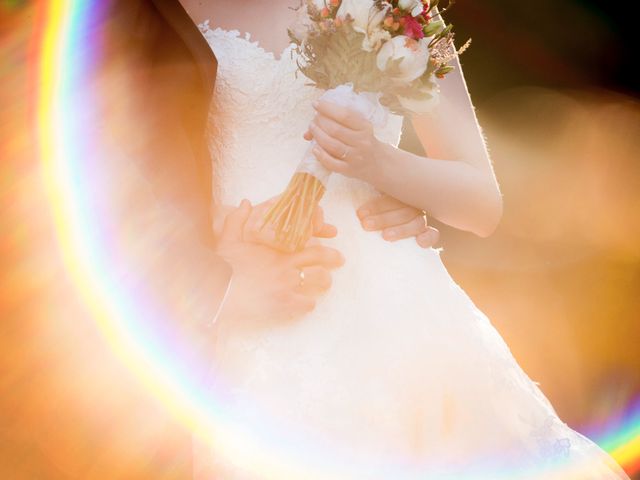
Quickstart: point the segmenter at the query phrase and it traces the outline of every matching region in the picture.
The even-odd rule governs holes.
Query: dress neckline
[[[237,29],[228,30],[221,27],[216,27],[212,29],[209,24],[209,19],[199,25],[200,30],[204,33],[208,30],[214,33],[219,33],[236,38],[247,43],[255,48],[266,56],[277,62],[282,61],[287,53],[296,45],[292,42],[284,47],[277,56],[275,52],[264,49],[259,40],[251,40],[252,35],[251,32],[246,32],[242,33]]]

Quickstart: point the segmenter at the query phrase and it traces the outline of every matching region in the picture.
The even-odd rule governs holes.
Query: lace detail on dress
[[[272,52],[265,51],[257,42],[251,41],[250,34],[241,35],[238,30],[228,31],[220,28],[210,29],[208,21],[198,26],[211,46],[218,60],[218,76],[210,112],[210,148],[215,162],[214,189],[218,202],[225,198],[233,204],[242,199],[229,189],[248,191],[245,179],[251,179],[253,194],[251,200],[261,201],[282,191],[302,157],[307,145],[302,136],[314,115],[312,104],[322,93],[308,84],[308,79],[298,72],[295,49],[293,43],[285,48],[277,60]],[[402,118],[394,116],[388,127],[375,133],[380,139],[394,144],[398,144]],[[263,187],[256,191],[253,179],[255,175],[261,175]]]
[[[396,469],[392,475],[380,475],[387,458],[397,458],[415,447],[416,430],[427,459],[448,468],[476,455],[486,457],[492,452],[513,452],[519,467],[539,467],[568,459],[585,461],[587,474],[571,478],[602,480],[626,478],[600,449],[562,423],[540,389],[523,373],[500,335],[446,271],[436,251],[419,249],[412,238],[391,244],[362,229],[354,210],[377,193],[368,184],[333,174],[322,204],[327,218],[338,227],[339,237],[325,242],[341,250],[348,262],[335,273],[332,291],[318,302],[316,310],[299,321],[253,331],[230,331],[216,339],[216,366],[221,377],[228,381],[227,400],[248,425],[265,414],[282,426],[324,438],[354,465],[362,465],[362,475],[353,478],[405,478]],[[237,31],[210,28],[208,21],[198,26],[218,58],[218,75],[211,107],[209,145],[214,161],[215,202],[237,205],[244,197],[257,204],[282,192],[308,146],[302,137],[315,113],[311,103],[321,95],[297,70],[294,45],[286,47],[279,58]],[[256,478],[205,449],[197,455],[196,463],[214,463],[218,479]],[[391,114],[387,126],[375,131],[378,139],[396,146],[399,142],[403,118]]]

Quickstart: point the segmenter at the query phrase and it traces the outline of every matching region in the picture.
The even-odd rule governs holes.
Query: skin
[[[441,90],[441,103],[428,115],[417,115],[411,118],[418,137],[429,156],[423,157],[398,149],[375,138],[371,124],[356,112],[327,102],[317,102],[315,106],[317,113],[305,138],[315,138],[318,144],[313,153],[325,167],[334,172],[366,181],[381,191],[407,204],[427,211],[443,223],[485,237],[493,233],[502,215],[502,199],[487,150],[459,64],[456,59],[456,71],[439,82]]]
[[[242,32],[251,32],[252,38],[258,41],[265,50],[274,52],[277,57],[289,44],[287,29],[295,20],[295,12],[289,7],[296,7],[300,3],[296,0],[181,0],[181,2],[197,24],[209,19],[211,28],[220,27],[227,30],[237,29]],[[399,201],[391,196],[383,194],[361,206],[358,213],[364,229],[370,231],[380,231],[386,240],[391,241],[414,237],[419,245],[424,248],[430,248],[439,241],[439,231],[429,225],[422,209]],[[255,239],[261,238],[260,233],[254,229],[256,222],[249,222],[246,232],[247,237]],[[230,211],[229,207],[219,206],[217,224],[218,232],[224,219],[224,215]],[[250,10],[252,15],[238,15]],[[268,238],[267,245],[275,246]]]
[[[306,247],[302,251],[291,254],[282,252],[268,246],[244,239],[244,231],[252,216],[253,208],[248,201],[244,200],[239,207],[233,210],[227,215],[218,242],[217,251],[233,267],[233,277],[228,297],[220,313],[217,325],[221,328],[230,321],[235,325],[241,324],[252,327],[257,318],[262,322],[266,318],[276,321],[298,317],[313,310],[318,297],[331,287],[331,271],[343,265],[345,259],[337,250],[319,245]],[[301,283],[300,272],[304,272],[304,282]]]

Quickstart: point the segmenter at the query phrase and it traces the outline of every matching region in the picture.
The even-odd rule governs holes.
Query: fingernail
[[[314,148],[313,146],[312,153],[315,153],[313,154],[318,155],[320,154],[320,150],[319,147],[315,146]]]
[[[364,221],[364,227],[368,229],[373,229],[375,226],[375,222],[372,220],[368,219]]]
[[[432,247],[435,243],[436,239],[434,233],[432,232],[425,232],[425,233],[419,236],[418,238],[418,242],[421,247],[426,248]]]
[[[366,217],[370,215],[370,211],[367,209],[362,209],[358,210],[358,213],[361,218]]]

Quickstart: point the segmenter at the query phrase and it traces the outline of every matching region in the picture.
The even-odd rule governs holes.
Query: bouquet
[[[453,0],[441,11],[437,10],[438,0],[302,0],[302,20],[289,31],[289,37],[296,47],[299,71],[309,79],[312,85],[325,91],[320,98],[358,111],[376,127],[384,126],[389,112],[398,114],[423,113],[429,111],[437,100],[438,93],[437,78],[442,78],[455,68],[448,64],[468,47],[469,41],[458,51],[454,48],[452,26],[444,23],[441,15],[453,4]],[[288,250],[296,250],[303,246],[312,228],[312,217],[326,190],[328,180],[331,173],[322,166],[311,152],[314,146],[313,140],[285,191],[266,215],[264,225],[270,224],[275,230],[278,242]]]

